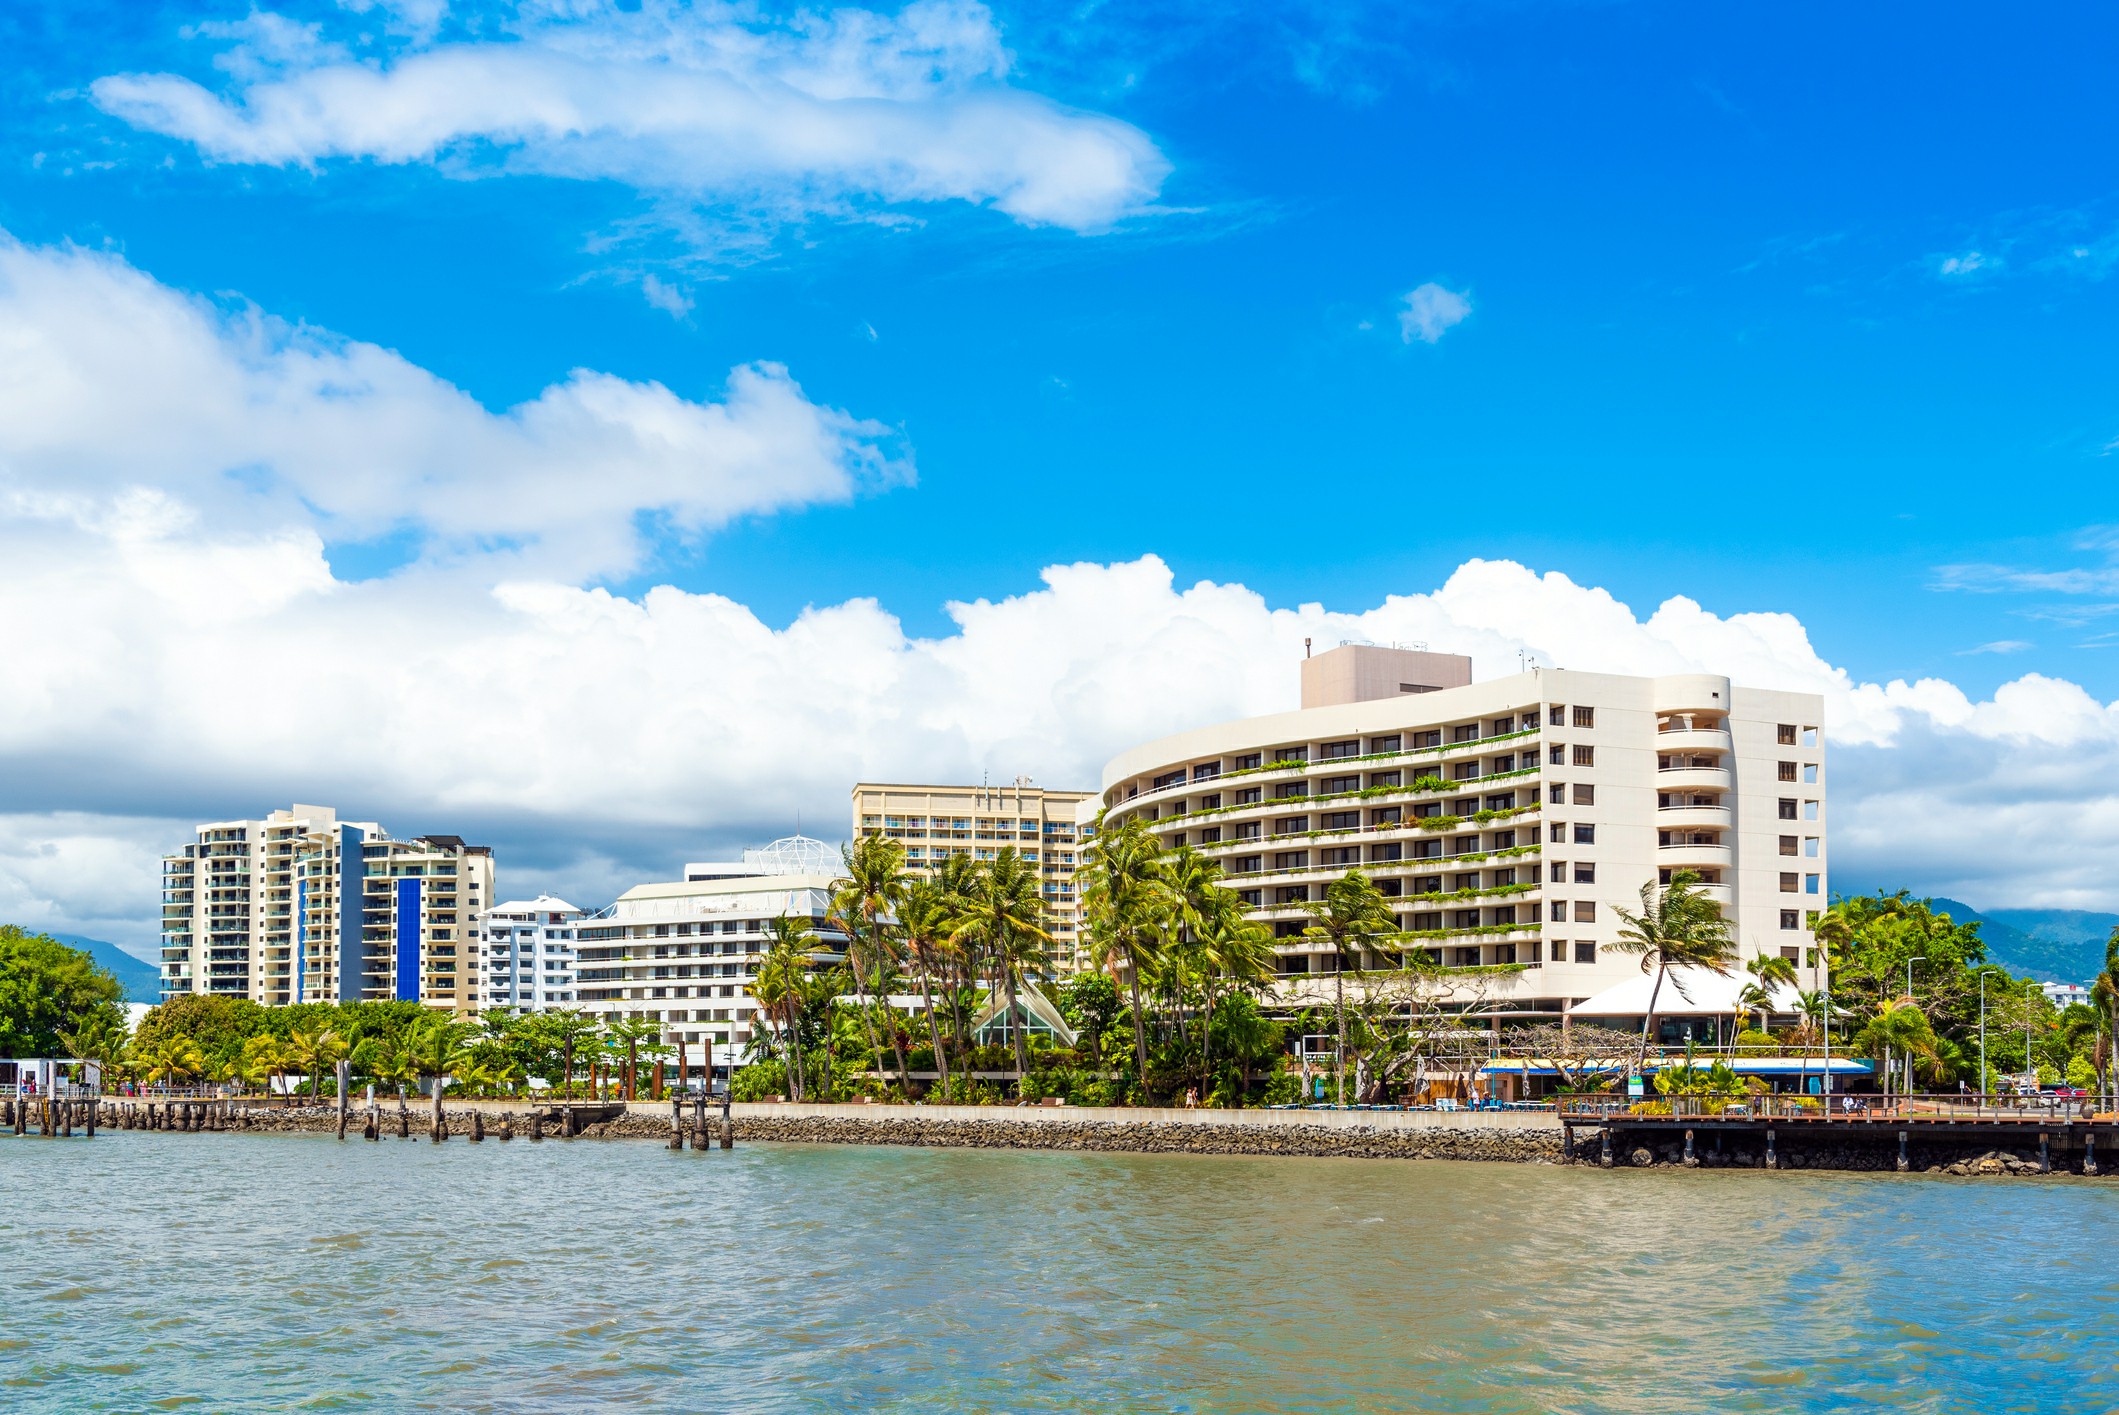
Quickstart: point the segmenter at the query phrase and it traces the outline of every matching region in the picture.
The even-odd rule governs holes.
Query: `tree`
[[[123,1031],[123,986],[87,954],[47,936],[0,924],[0,1055],[15,1057],[51,1057],[61,1050],[59,1036],[99,1027]]]
[[[769,1026],[758,1037],[762,1045],[770,1045],[771,1025],[777,1025],[784,1049],[791,1098],[800,1102],[805,1094],[802,1024],[805,1007],[805,978],[815,965],[815,953],[822,947],[807,919],[783,914],[767,921],[768,939],[751,992]]]
[[[560,1055],[564,1093],[571,1098],[577,1051],[598,1033],[601,1024],[593,1015],[579,1009],[557,1009],[536,1015],[536,1026],[550,1047]]]
[[[320,1096],[321,1074],[349,1057],[351,1048],[338,1031],[328,1026],[306,1031],[296,1030],[290,1033],[286,1046],[287,1057],[296,1069],[309,1077],[311,1083],[310,1094],[313,1100]]]
[[[1109,829],[1103,812],[1099,812],[1076,875],[1084,928],[1089,937],[1091,966],[1109,970],[1115,982],[1123,968],[1131,999],[1138,1083],[1145,1094],[1148,1083],[1147,1045],[1141,993],[1141,977],[1154,966],[1162,922],[1174,906],[1161,857],[1161,845],[1137,816]]]
[[[146,1062],[146,1076],[151,1085],[180,1085],[188,1078],[205,1074],[208,1064],[197,1045],[186,1036],[166,1037],[156,1043]]]
[[[1510,1035],[1524,1056],[1549,1062],[1555,1069],[1557,1089],[1570,1094],[1607,1091],[1633,1060],[1637,1039],[1631,1033],[1592,1024],[1539,1024],[1514,1032]]]
[[[983,952],[1004,990],[1016,1065],[1018,1094],[1029,1063],[1019,1012],[1019,990],[1021,983],[1043,967],[1052,937],[1043,926],[1043,908],[1037,871],[1013,846],[1004,846],[971,877],[968,890],[948,919],[950,938]]]
[[[1617,907],[1614,912],[1626,926],[1610,946],[1621,952],[1639,954],[1644,973],[1652,970],[1654,974],[1635,1065],[1643,1066],[1656,1019],[1656,1007],[1662,985],[1671,968],[1703,968],[1726,977],[1735,965],[1737,949],[1718,907],[1695,889],[1699,877],[1691,871],[1679,869],[1660,891],[1654,881],[1641,886],[1642,909],[1638,915]],[[1674,981],[1680,995],[1689,999],[1682,974]]]
[[[447,1014],[435,1012],[408,1039],[405,1056],[415,1075],[431,1079],[432,1121],[434,1133],[441,1134],[443,1125],[443,1092],[447,1077],[474,1065],[474,1057],[465,1045],[477,1030],[475,1023],[457,1021]]]
[[[1369,877],[1354,869],[1344,876],[1325,885],[1322,898],[1303,905],[1313,921],[1304,929],[1304,937],[1328,943],[1335,959],[1334,980],[1340,1057],[1346,1057],[1348,1037],[1344,977],[1349,969],[1360,972],[1368,956],[1400,941],[1402,932],[1388,900]],[[1343,1059],[1335,1087],[1336,1103],[1344,1104]]]
[[[2100,1012],[2104,1026],[2104,1035],[2096,1057],[2096,1070],[2104,1080],[2108,1100],[2119,1105],[2119,1066],[2115,1066],[2115,1052],[2119,1052],[2119,926],[2114,926],[2108,939],[2105,965],[2094,981],[2092,988],[2092,1003]]]
[[[947,938],[949,917],[955,905],[939,882],[917,879],[908,881],[897,908],[904,939],[921,985],[922,1003],[943,1096],[949,1093],[948,1057],[941,1038],[933,1001],[932,977]]]
[[[277,1039],[268,1034],[260,1034],[245,1040],[240,1057],[230,1062],[232,1075],[248,1084],[257,1086],[269,1096],[275,1078],[287,1072],[289,1068],[282,1046]]]
[[[205,1056],[218,1060],[240,1061],[244,1045],[252,1037],[268,1031],[272,1016],[266,1008],[245,998],[206,994],[191,994],[170,999],[148,1010],[142,1017],[135,1032],[135,1043],[150,1053],[167,1038],[182,1036],[194,1043]]]
[[[1783,985],[1792,987],[1797,981],[1795,963],[1781,956],[1760,954],[1754,957],[1745,965],[1749,980],[1738,994],[1737,1003],[1740,1010],[1751,1010],[1759,1013],[1760,1031],[1766,1031],[1769,1017],[1775,1006],[1774,987]]]
[[[847,936],[849,965],[875,1065],[880,1069],[881,1055],[868,1005],[865,981],[866,972],[883,973],[890,953],[889,930],[885,916],[897,906],[905,889],[904,848],[900,841],[883,835],[868,835],[841,850],[845,877],[834,885],[829,920]],[[909,1088],[909,1075],[903,1049],[893,1027],[892,1036],[902,1086]]]

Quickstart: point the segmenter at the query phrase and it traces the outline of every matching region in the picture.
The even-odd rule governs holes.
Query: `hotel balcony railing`
[[[1226,781],[1237,778],[1285,776],[1289,774],[1341,770],[1350,765],[1364,765],[1389,761],[1409,762],[1418,758],[1438,759],[1460,754],[1482,755],[1496,744],[1538,736],[1544,729],[1535,727],[1508,734],[1426,747],[1328,760],[1267,762],[1258,767],[1240,768],[1224,772],[1212,780]],[[1158,797],[1191,788],[1196,782],[1184,781],[1157,788],[1144,789],[1122,799],[1126,805],[1151,804]]]

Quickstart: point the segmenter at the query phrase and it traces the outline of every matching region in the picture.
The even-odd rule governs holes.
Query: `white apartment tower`
[[[1777,952],[1808,974],[1816,965],[1810,929],[1828,901],[1823,703],[1818,695],[1749,689],[1707,673],[1644,678],[1543,668],[1473,684],[1469,658],[1350,644],[1304,662],[1302,710],[1202,728],[1132,749],[1107,764],[1099,799],[1112,823],[1139,817],[1169,846],[1188,844],[1216,858],[1252,916],[1274,927],[1284,975],[1325,973],[1337,964],[1301,933],[1325,882],[1359,868],[1393,899],[1401,926],[1445,968],[1514,966],[1495,982],[1497,1015],[1552,1017],[1639,972],[1639,959],[1609,948],[1622,926],[1614,908],[1639,909],[1641,887],[1690,869],[1722,909],[1745,957]]]
[[[261,818],[199,825],[196,842],[163,860],[162,995],[208,994],[242,997],[273,1007],[308,1001],[409,1000],[466,1013],[478,1010],[476,918],[491,897],[495,873],[492,852],[451,835],[394,840],[374,822],[340,821],[332,808],[299,804]]]
[[[585,912],[554,896],[541,894],[533,900],[499,903],[482,916],[478,926],[483,952],[482,1006],[520,1011],[541,1011],[573,1005],[576,1000],[576,929]]]
[[[852,791],[853,830],[856,838],[879,834],[905,843],[907,873],[928,878],[951,855],[990,861],[1003,846],[1014,845],[1038,870],[1054,964],[1063,970],[1074,966],[1080,943],[1080,913],[1075,881],[1080,836],[1077,815],[1094,793],[1040,788],[1021,776],[1008,786],[959,786],[860,783]]]

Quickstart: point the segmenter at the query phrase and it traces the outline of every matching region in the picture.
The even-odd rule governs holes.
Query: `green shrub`
[[[741,1102],[758,1101],[769,1095],[789,1095],[784,1062],[778,1059],[770,1059],[739,1068],[731,1081],[731,1095],[733,1100]]]
[[[1300,1077],[1295,1073],[1283,1070],[1278,1072],[1266,1082],[1262,1099],[1263,1103],[1269,1105],[1293,1104],[1302,1100]]]

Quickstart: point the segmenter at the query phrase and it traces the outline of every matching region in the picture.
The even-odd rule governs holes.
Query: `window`
[[[1560,883],[1565,882],[1567,875],[1567,866],[1565,862],[1552,862],[1549,868],[1549,881],[1553,883]]]
[[[1360,744],[1358,740],[1350,740],[1322,744],[1319,755],[1321,760],[1334,760],[1352,757],[1360,754]]]
[[[1781,761],[1777,763],[1778,780],[1782,782],[1797,782],[1797,763],[1790,761]]]
[[[1430,801],[1415,803],[1412,808],[1413,816],[1417,818],[1428,818],[1440,816],[1443,812],[1442,803]]]
[[[1595,867],[1593,863],[1575,863],[1573,875],[1573,882],[1579,884],[1595,884]]]
[[[1356,811],[1326,813],[1322,819],[1322,828],[1328,830],[1356,829],[1360,823],[1360,813]]]
[[[1810,858],[1817,858],[1819,854],[1820,839],[1816,837],[1805,837],[1803,845],[1803,855]]]
[[[1439,747],[1442,743],[1442,734],[1440,729],[1433,729],[1413,734],[1413,748],[1432,748]]]
[[[1309,793],[1308,782],[1288,782],[1276,786],[1274,790],[1275,799],[1283,799],[1306,798]]]
[[[1239,841],[1254,840],[1259,838],[1261,831],[1261,825],[1257,822],[1238,823],[1234,828],[1234,839]]]
[[[1431,839],[1413,842],[1412,858],[1416,860],[1425,859],[1438,859],[1443,855],[1442,841]]]
[[[1814,726],[1805,726],[1802,730],[1802,745],[1813,749],[1819,745],[1819,729]]]
[[[1565,747],[1555,743],[1549,748],[1548,759],[1549,764],[1555,766],[1564,766],[1566,762]]]
[[[1223,799],[1220,793],[1201,796],[1199,803],[1199,809],[1204,810],[1218,809],[1223,805]]]
[[[1201,844],[1208,844],[1219,843],[1222,838],[1222,829],[1218,827],[1210,827],[1201,830],[1200,835]]]
[[[1576,767],[1594,767],[1594,746],[1576,744],[1572,750],[1572,765]]]
[[[1451,740],[1454,744],[1478,740],[1478,727],[1476,723],[1454,727],[1451,731]]]
[[[1513,755],[1502,755],[1492,758],[1489,769],[1492,774],[1503,774],[1515,770],[1516,760]]]
[[[1467,781],[1475,779],[1479,775],[1478,764],[1475,760],[1468,760],[1452,764],[1452,781]]]
[[[1572,726],[1576,728],[1593,728],[1595,724],[1595,711],[1593,707],[1577,706],[1573,709],[1572,718]]]
[[[1371,787],[1399,787],[1404,783],[1401,771],[1394,770],[1386,772],[1376,772],[1370,774],[1369,783]]]
[[[1578,964],[1593,964],[1596,960],[1596,946],[1594,942],[1585,940],[1574,943],[1574,961]]]
[[[1252,753],[1234,758],[1236,770],[1255,769],[1262,765],[1262,753]]]
[[[1491,724],[1491,736],[1504,736],[1510,734],[1514,728],[1514,716],[1510,716],[1494,719]]]
[[[1568,906],[1566,901],[1554,901],[1551,906],[1552,913],[1551,917],[1554,922],[1566,922],[1568,918]]]
[[[1278,823],[1278,833],[1285,834],[1305,832],[1309,830],[1309,818],[1304,816],[1283,817]]]
[[[1262,857],[1258,855],[1246,855],[1237,857],[1233,862],[1233,872],[1240,874],[1255,873],[1261,868]]]
[[[1397,734],[1375,737],[1369,742],[1369,751],[1373,754],[1393,753],[1401,750],[1402,736]]]
[[[1379,825],[1400,823],[1402,811],[1400,807],[1392,807],[1378,808],[1372,811],[1372,823]],[[1358,824],[1358,813],[1348,813],[1349,824]]]
[[[1780,724],[1777,728],[1777,745],[1796,745],[1797,739],[1797,727],[1792,724]]]
[[[1794,873],[1784,872],[1779,875],[1780,892],[1791,893],[1797,892],[1797,882],[1798,876]]]
[[[1778,818],[1784,820],[1797,820],[1797,802],[1792,799],[1779,799],[1778,804]]]
[[[1588,922],[1593,921],[1595,914],[1595,906],[1593,902],[1587,901],[1576,901],[1574,905],[1574,918],[1576,922]]]
[[[1308,863],[1308,855],[1306,851],[1278,852],[1274,858],[1275,869],[1289,869],[1306,867]]]
[[[1800,927],[1798,911],[1794,910],[1780,910],[1779,915],[1779,925],[1782,930],[1795,930]]]
[[[1591,824],[1576,824],[1573,829],[1572,842],[1579,845],[1593,845],[1595,841],[1595,826]]]
[[[1359,775],[1346,775],[1320,779],[1317,787],[1322,794],[1330,795],[1358,790],[1360,785]]]
[[[1595,804],[1594,785],[1577,783],[1574,787],[1573,804],[1580,806],[1590,806]]]
[[[1240,805],[1259,803],[1262,799],[1262,788],[1256,787],[1242,789],[1235,793],[1235,804]],[[1789,805],[1792,812],[1792,801]]]
[[[1516,847],[1516,836],[1514,831],[1501,831],[1494,834],[1492,841],[1492,848],[1496,850],[1508,850]]]
[[[1781,958],[1792,963],[1799,963],[1802,949],[1796,946],[1781,946],[1779,950]]]
[[[1170,840],[1170,844],[1173,848],[1178,847],[1183,847],[1186,843],[1186,832],[1174,832]]]
[[[1781,856],[1794,856],[1798,853],[1797,848],[1797,838],[1793,836],[1778,836],[1778,851]]]
[[[1219,776],[1221,769],[1219,763],[1196,764],[1193,768],[1192,777],[1194,781],[1213,779]],[[1025,823],[1025,828],[1032,828],[1029,823]]]
[[[1162,789],[1171,785],[1182,783],[1187,777],[1183,769],[1156,776],[1152,782],[1151,789]]]
[[[1262,902],[1262,891],[1257,889],[1247,889],[1238,891],[1239,902],[1246,907],[1259,907]]]
[[[1566,803],[1566,784],[1556,783],[1549,787],[1546,796],[1548,803],[1558,805]]]
[[[1548,841],[1555,844],[1564,843],[1566,839],[1566,825],[1556,823],[1549,826]]]
[[[1557,728],[1565,725],[1566,708],[1562,705],[1551,705],[1548,710],[1548,724]]]
[[[1805,764],[1802,769],[1802,784],[1817,784],[1819,777],[1819,767],[1815,764]]]
[[[1372,845],[1370,859],[1376,862],[1393,862],[1403,859],[1403,846],[1399,842]]]
[[[1819,803],[1815,800],[1806,800],[1803,804],[1803,820],[1814,821],[1819,819]]]
[[[1817,896],[1821,891],[1821,876],[1816,874],[1805,874],[1804,879],[1804,893]]]
[[[1326,849],[1322,853],[1321,863],[1329,866],[1354,865],[1359,863],[1360,855],[1359,846]]]
[[[1309,895],[1308,887],[1303,885],[1281,887],[1275,891],[1276,903],[1283,904],[1307,902]]]

